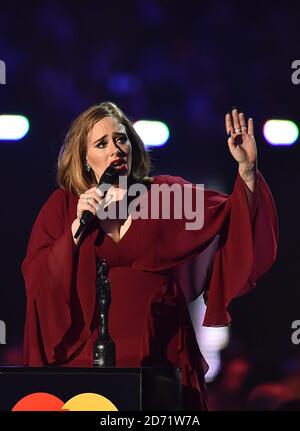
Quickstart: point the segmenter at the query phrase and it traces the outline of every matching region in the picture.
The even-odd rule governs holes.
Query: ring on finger
[[[244,124],[240,126],[242,127],[241,128],[245,130],[247,130],[247,126]]]
[[[91,206],[92,206],[92,198],[88,197],[86,199],[86,203]]]
[[[242,129],[241,131],[241,128],[235,128],[234,131],[235,129],[235,133],[241,133]]]

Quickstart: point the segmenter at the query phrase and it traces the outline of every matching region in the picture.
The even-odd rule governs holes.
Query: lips
[[[123,158],[117,158],[119,159],[114,159],[110,164],[110,166],[112,166],[119,170],[126,170],[127,168],[127,163],[125,159]]]

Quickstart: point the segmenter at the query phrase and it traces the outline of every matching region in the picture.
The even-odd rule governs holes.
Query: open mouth
[[[117,159],[112,162],[111,162],[110,166],[112,166],[116,168],[121,170],[122,168],[122,170],[127,168],[127,164],[125,159],[121,158],[119,159]]]

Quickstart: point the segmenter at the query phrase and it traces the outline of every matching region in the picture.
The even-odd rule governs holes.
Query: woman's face
[[[117,168],[122,170],[122,175],[129,175],[130,173],[132,160],[132,147],[127,135],[125,126],[119,123],[115,117],[104,117],[95,124],[88,135],[87,142],[87,149],[86,160],[94,172],[98,182],[107,167],[116,162]]]

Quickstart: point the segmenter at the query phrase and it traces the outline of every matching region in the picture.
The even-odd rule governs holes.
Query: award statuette
[[[108,277],[108,267],[105,260],[101,261],[97,260],[97,273],[96,286],[97,300],[99,307],[100,315],[99,332],[99,336],[94,345],[94,368],[111,367],[116,367],[116,362],[115,345],[108,332],[109,309],[111,302],[111,298],[110,283]]]

